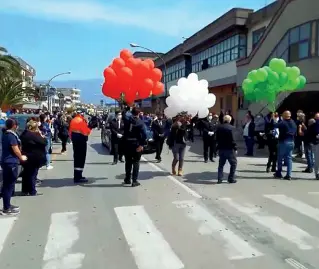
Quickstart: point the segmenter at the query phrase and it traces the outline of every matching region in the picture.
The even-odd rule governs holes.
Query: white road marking
[[[309,269],[297,261],[291,258],[287,258],[286,260],[285,258],[286,263],[287,263],[293,267],[297,269]]]
[[[183,183],[177,179],[173,176],[170,175],[166,177],[176,184],[185,190],[187,193],[196,198],[200,199],[203,197],[200,194],[193,190]],[[143,156],[142,158],[143,160],[148,162],[148,163],[153,169],[157,171],[163,172],[165,171],[158,166],[153,163],[151,163],[146,159]]]
[[[304,250],[308,250],[319,247],[319,240],[311,235],[305,231],[294,225],[287,223],[279,217],[275,216],[267,215],[258,208],[252,205],[242,206],[235,202],[230,198],[221,198],[220,201],[223,201],[240,212],[245,214],[259,224],[271,230],[271,232],[287,240],[296,245],[299,249]]]
[[[194,201],[177,201],[172,203],[179,208],[183,208],[187,210],[188,217],[200,223],[199,233],[203,235],[208,235],[212,236],[216,240],[222,240],[224,244],[224,250],[225,254],[229,259],[234,260],[253,258],[264,255],[253,247],[243,239],[227,228],[219,219],[214,216],[205,208]]]
[[[304,215],[317,221],[319,221],[319,209],[313,207],[307,204],[292,198],[285,195],[265,195],[263,196],[282,205],[292,209],[303,215]]]
[[[16,217],[3,217],[5,218],[0,218],[0,253],[2,252],[5,242],[17,219]]]
[[[120,207],[114,208],[116,214],[128,244],[139,269],[180,269],[185,268],[183,264],[173,251],[168,243],[160,232],[153,223],[143,206],[129,206],[125,207]]]
[[[308,192],[309,195],[319,195],[319,192]]]
[[[82,263],[85,256],[85,254],[81,253],[70,253],[72,247],[76,242],[79,238],[79,231],[76,225],[78,218],[78,212],[64,212],[62,213],[55,213],[51,215],[51,223],[48,234],[48,237],[43,258],[44,264],[43,269],[78,269],[82,267]]]

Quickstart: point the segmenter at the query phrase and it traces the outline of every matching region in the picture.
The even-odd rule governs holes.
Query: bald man
[[[277,170],[273,177],[278,178],[282,178],[282,163],[284,159],[287,164],[287,173],[284,179],[291,180],[292,164],[292,155],[294,148],[294,139],[297,131],[297,127],[295,123],[291,118],[291,111],[285,111],[282,115],[283,120],[280,122],[275,124],[273,128],[278,128],[279,132],[278,145],[277,166]]]

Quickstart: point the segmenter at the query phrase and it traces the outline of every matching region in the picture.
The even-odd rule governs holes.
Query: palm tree
[[[21,68],[19,63],[13,56],[9,55],[7,50],[3,47],[0,46],[0,78],[7,76],[20,77]]]
[[[24,103],[24,98],[29,97],[33,97],[36,95],[35,91],[37,91],[33,88],[23,87],[23,81],[16,78],[15,78],[8,76],[9,77],[0,78],[0,106],[2,110],[6,110],[14,106],[21,105]]]

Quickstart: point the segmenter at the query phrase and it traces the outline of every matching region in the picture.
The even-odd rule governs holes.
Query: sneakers
[[[20,208],[17,206],[11,205],[9,209],[3,209],[1,213],[2,215],[11,216],[16,215],[20,213]]]
[[[54,168],[52,167],[54,166],[50,165],[45,168],[48,170],[50,170]]]

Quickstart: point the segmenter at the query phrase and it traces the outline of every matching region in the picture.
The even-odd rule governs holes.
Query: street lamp
[[[153,53],[163,62],[164,68],[164,79],[165,93],[165,97],[167,94],[167,84],[166,80],[167,68],[165,61],[162,57],[161,55],[154,51],[148,48],[147,48],[135,43],[130,43],[130,46],[133,48],[140,48],[148,51]]]
[[[50,85],[51,81],[57,77],[64,75],[68,75],[72,73],[69,71],[67,72],[59,73],[54,76],[50,79],[48,81],[46,85],[47,96],[48,104],[48,110],[50,113],[52,109],[51,105],[50,94]]]

